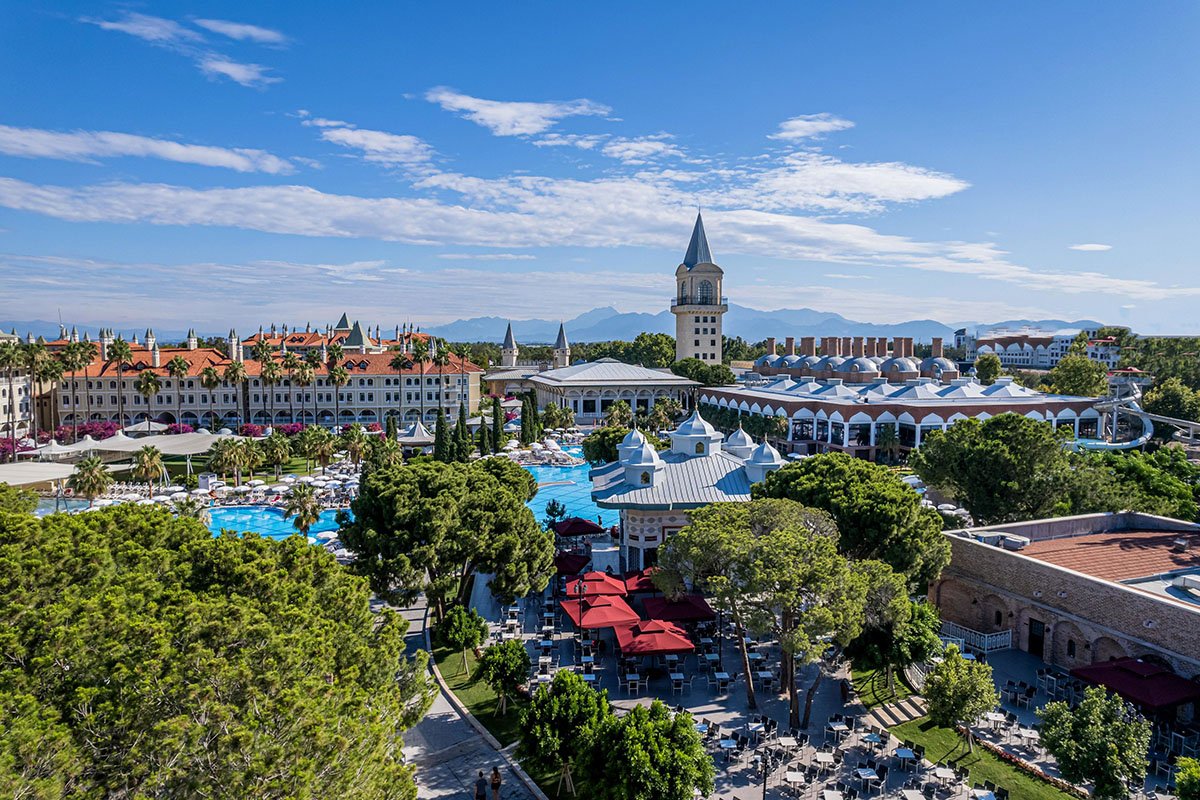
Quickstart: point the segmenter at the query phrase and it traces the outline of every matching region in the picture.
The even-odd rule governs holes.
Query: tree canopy
[[[588,787],[588,797],[597,800],[693,800],[698,789],[700,797],[706,796],[713,790],[715,771],[712,757],[708,754],[689,714],[675,714],[657,698],[649,707],[638,705],[622,716],[609,715],[604,720],[580,772]]]
[[[607,463],[617,460],[618,454],[617,447],[624,438],[630,431],[630,427],[622,426],[606,425],[595,430],[584,438],[582,445],[585,459],[595,463]],[[648,442],[658,450],[664,449],[668,444],[664,441],[659,439],[650,433],[642,431]]]
[[[1047,384],[1053,393],[1091,397],[1102,396],[1107,390],[1107,369],[1104,364],[1089,358],[1085,355],[1073,354],[1063,357],[1046,375]]]
[[[1158,382],[1144,394],[1142,406],[1146,411],[1153,414],[1185,420],[1200,421],[1200,393],[1187,385],[1178,377],[1170,377]],[[1170,425],[1162,423],[1155,423],[1155,436],[1160,439],[1171,439],[1176,429]]]
[[[948,645],[943,658],[927,675],[924,690],[930,718],[937,725],[953,729],[961,725],[967,726],[969,746],[973,749],[973,739],[969,727],[994,708],[1000,702],[992,678],[992,666],[980,661],[964,659],[956,646]]]
[[[480,571],[493,575],[488,585],[495,596],[505,602],[545,588],[553,567],[553,537],[542,529],[525,503],[536,489],[529,472],[502,459],[488,458],[467,464],[420,461],[372,470],[364,475],[357,498],[352,502],[353,520],[340,516],[342,540],[359,555],[354,570],[370,578],[372,588],[383,597],[409,602],[425,590],[440,617],[449,601],[465,602],[471,576]]]
[[[404,764],[399,733],[420,719],[432,698],[423,656],[405,658],[404,618],[390,612],[372,613],[366,582],[342,569],[330,554],[296,537],[275,541],[253,535],[213,537],[201,523],[154,508],[124,506],[83,515],[0,515],[0,639],[6,657],[0,662],[0,785],[7,796],[102,798],[155,796],[416,798],[411,768]]]
[[[517,691],[528,679],[532,663],[529,654],[522,640],[510,639],[492,645],[484,651],[478,663],[478,674],[498,696],[498,715],[505,715],[507,708],[507,699]]]
[[[992,384],[1000,376],[1003,371],[1003,366],[1001,361],[997,355],[993,353],[985,353],[977,358],[974,364],[978,381],[984,384]]]
[[[476,609],[454,604],[447,612],[437,629],[438,636],[448,645],[462,651],[462,660],[463,672],[469,676],[469,667],[467,657],[467,650],[477,648],[487,639],[488,625]]]
[[[1104,800],[1118,800],[1129,796],[1128,784],[1142,785],[1145,777],[1151,733],[1151,724],[1128,707],[1122,699],[1101,687],[1090,687],[1085,692],[1083,700],[1074,708],[1062,701],[1052,702],[1037,712],[1042,719],[1041,742],[1054,756],[1064,778],[1075,783],[1091,783],[1094,787],[1092,796]]]
[[[788,465],[767,475],[766,479],[751,488],[754,498],[788,498],[809,507],[826,511],[831,515],[840,534],[838,541],[840,553],[855,559],[876,559],[907,575],[911,584],[919,585],[935,579],[949,562],[950,548],[942,533],[942,520],[935,510],[921,507],[920,496],[886,467],[839,453],[814,456]]]
[[[529,706],[524,710],[520,724],[520,740],[515,754],[539,772],[560,774],[559,786],[574,794],[573,775],[579,765],[588,757],[596,737],[612,713],[606,692],[595,690],[577,674],[568,670],[559,670],[549,685],[541,684],[533,694]]]
[[[0,482],[0,511],[5,511],[19,513],[33,513],[37,506],[37,495],[32,491]]]
[[[704,386],[715,386],[728,385],[734,383],[736,379],[729,367],[724,364],[709,363],[696,358],[685,358],[670,365],[671,371],[676,374],[698,382]]]
[[[1200,800],[1200,761],[1193,758],[1179,758],[1177,765],[1176,780],[1178,800]]]

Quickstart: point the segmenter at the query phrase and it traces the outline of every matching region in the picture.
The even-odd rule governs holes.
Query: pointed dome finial
[[[698,208],[696,220],[689,245],[682,264],[690,269],[700,263],[714,263],[712,257],[707,240],[701,213]]]

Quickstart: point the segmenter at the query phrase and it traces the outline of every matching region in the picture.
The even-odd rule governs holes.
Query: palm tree
[[[21,361],[26,373],[30,411],[31,435],[35,442],[37,441],[38,429],[37,396],[35,386],[40,385],[42,368],[48,356],[44,339],[38,336],[37,341],[21,345]]]
[[[306,391],[307,387],[311,386],[315,379],[315,370],[309,363],[301,363],[297,367],[294,373],[293,382],[301,388],[301,421],[304,417],[306,401]]]
[[[16,373],[21,363],[21,355],[20,346],[16,340],[6,341],[0,342],[0,367],[5,371],[8,385],[9,409],[9,419],[10,459],[16,461],[16,432],[17,420],[15,382]]]
[[[341,437],[342,445],[351,460],[357,468],[361,461],[367,445],[367,437],[361,425],[356,422],[343,431]]]
[[[330,385],[334,387],[335,409],[335,427],[340,426],[340,389],[348,383],[349,379],[349,373],[343,366],[335,366],[330,369],[328,374],[327,381]]]
[[[94,503],[95,499],[104,493],[113,481],[113,477],[99,457],[91,456],[80,460],[76,465],[75,470],[68,479],[67,486],[76,494],[88,498],[90,508]]]
[[[146,431],[150,432],[150,425],[153,414],[152,404],[153,398],[161,391],[161,384],[157,374],[149,370],[145,370],[139,374],[135,386],[137,392],[145,398],[147,406],[147,422]]]
[[[896,428],[894,424],[886,424],[876,428],[876,440],[875,444],[877,451],[882,453],[887,457],[888,461],[893,461],[898,453],[900,444]]]
[[[231,438],[222,438],[214,442],[208,457],[208,468],[214,472],[220,473],[223,481],[227,476],[227,474],[237,467],[236,440]]]
[[[274,394],[273,389],[280,381],[282,377],[282,370],[278,362],[273,360],[269,360],[262,363],[260,374],[260,379],[266,393],[270,401],[269,414],[272,424],[274,423]],[[264,408],[266,405],[266,397],[264,400]]]
[[[396,372],[398,377],[397,385],[400,385],[403,372],[412,368],[414,362],[403,351],[398,349],[390,360],[388,366]],[[397,410],[399,414],[403,415],[403,394],[398,392],[397,395]]]
[[[164,469],[162,454],[157,448],[151,445],[146,445],[134,453],[133,466],[133,474],[148,483],[153,495],[155,481],[162,476]]]
[[[176,515],[181,518],[190,518],[198,520],[207,527],[211,522],[211,516],[207,504],[199,499],[193,497],[189,497],[178,501],[175,501],[173,505]]]
[[[289,382],[289,419],[292,424],[296,422],[294,410],[294,382],[295,374],[300,365],[300,361],[294,353],[289,352],[285,354],[281,360],[282,369],[287,371]]]
[[[259,338],[252,347],[252,358],[259,363],[260,378],[260,384],[264,392],[262,404],[264,414],[267,414],[269,385],[265,373],[269,364],[273,364],[272,358],[274,350],[270,343],[264,338]],[[273,414],[269,419],[273,423]]]
[[[44,360],[38,369],[38,383],[48,383],[52,385],[58,385],[61,381],[65,371],[63,363],[57,358],[49,357]],[[53,396],[50,403],[51,415],[51,430],[57,430],[61,422],[59,407]]]
[[[331,367],[339,364],[342,360],[344,356],[344,347],[339,343],[335,342],[328,345],[326,349],[327,353],[327,364]]]
[[[435,353],[432,359],[434,364],[438,367],[439,377],[438,376],[439,396],[439,408],[445,409],[445,369],[450,363],[450,356],[449,351],[445,344],[441,343],[436,346]]]
[[[682,415],[683,411],[681,404],[673,398],[656,398],[651,409],[649,417],[651,426],[656,433],[670,427],[678,417]]]
[[[419,394],[420,406],[420,419],[424,424],[425,372],[425,364],[429,358],[430,348],[428,340],[417,340],[413,345],[413,353],[414,359],[419,368],[419,380],[420,390]]]
[[[244,439],[239,442],[239,450],[240,462],[247,470],[249,480],[254,480],[255,469],[263,465],[264,461],[264,454],[258,441],[251,439]]]
[[[469,389],[464,396],[464,390],[466,387],[466,371],[465,366],[471,354],[470,346],[462,342],[451,350],[459,358],[459,375],[460,379],[459,388],[459,405],[466,404],[469,400]],[[469,412],[474,409],[468,409]]]
[[[203,388],[207,390],[209,395],[210,417],[211,432],[216,432],[217,426],[217,418],[215,414],[215,390],[220,386],[222,379],[220,373],[211,365],[201,369],[199,380]]]
[[[339,440],[327,431],[319,427],[314,429],[320,432],[313,440],[312,447],[313,456],[323,469],[328,466],[339,446]]]
[[[322,510],[322,506],[316,497],[313,488],[307,484],[298,484],[293,487],[284,509],[285,516],[293,517],[293,525],[301,534],[307,537],[309,530],[319,521]]]
[[[72,378],[72,396],[73,440],[78,440],[77,389],[76,372],[81,369],[84,371],[85,384],[89,381],[88,369],[96,357],[97,349],[94,343],[87,341],[78,341],[68,345],[63,354],[64,366],[70,371]],[[85,417],[90,418],[90,390],[85,386]]]
[[[176,355],[166,363],[167,374],[176,382],[175,386],[176,392],[176,424],[182,424],[181,415],[181,409],[183,389],[183,380],[187,375],[190,370],[190,365],[188,361],[180,355]]]
[[[262,453],[266,463],[274,467],[276,480],[280,479],[281,469],[291,456],[291,444],[288,438],[281,433],[275,432],[260,442]]]
[[[123,376],[124,366],[132,362],[132,351],[130,345],[122,337],[118,337],[108,346],[107,357],[108,363],[115,364],[117,373],[118,428],[123,428],[126,424],[124,416],[124,389]]]
[[[240,430],[243,421],[241,414],[242,409],[241,396],[241,387],[247,379],[247,373],[244,363],[240,361],[232,361],[226,367],[223,374],[223,379],[232,386],[235,402],[235,418],[237,422],[236,430]]]

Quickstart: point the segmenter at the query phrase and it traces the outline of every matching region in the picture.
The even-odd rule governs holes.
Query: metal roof
[[[517,349],[517,344],[512,330],[511,321],[507,327],[506,333],[502,345],[502,349]]]
[[[593,500],[602,508],[685,509],[698,507],[715,502],[742,502],[750,500],[750,481],[743,468],[744,460],[722,451],[715,451],[705,457],[669,452],[660,453],[663,465],[652,486],[631,485],[625,482],[625,463],[613,462],[591,471]]]
[[[564,350],[569,348],[564,325],[560,321],[560,326],[554,346],[556,350]]]
[[[698,386],[696,382],[668,371],[662,371],[624,363],[611,358],[603,358],[590,362],[585,362],[562,368],[543,371],[531,377],[529,382],[549,386],[604,386],[608,385],[667,386],[682,388]]]
[[[710,252],[701,215],[699,210],[697,216],[689,245],[682,263],[689,269],[701,263],[715,263]]]

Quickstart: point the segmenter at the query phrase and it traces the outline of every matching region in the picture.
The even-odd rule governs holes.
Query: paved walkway
[[[511,772],[506,762],[453,707],[443,692],[439,693],[426,717],[412,729],[406,732],[404,752],[406,759],[417,767],[418,796],[423,800],[438,798],[473,798],[474,782],[480,769],[489,777],[493,766],[499,766],[504,779],[501,795],[502,800],[533,800],[533,796],[515,774]],[[409,653],[425,648],[424,629],[425,606],[423,600],[413,607],[400,610],[410,624],[407,639]]]

